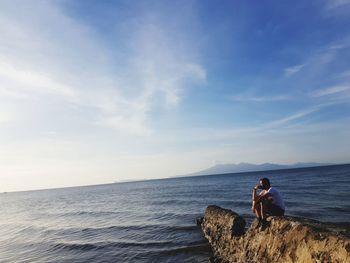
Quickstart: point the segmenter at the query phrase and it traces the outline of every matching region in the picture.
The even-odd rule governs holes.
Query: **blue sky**
[[[7,191],[103,183],[118,181],[166,177],[194,172],[218,163],[263,162],[289,163],[314,161],[319,162],[348,163],[350,159],[350,6],[349,0],[326,0],[322,1],[45,1],[0,1],[0,130],[1,154],[0,173],[2,184],[0,190]]]

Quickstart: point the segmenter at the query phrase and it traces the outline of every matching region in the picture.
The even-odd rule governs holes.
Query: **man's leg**
[[[260,204],[255,204],[255,203],[253,200],[252,206],[252,210],[254,214],[255,214],[258,219],[261,219],[261,211]]]
[[[259,206],[259,209],[258,209],[260,213],[258,214],[260,214],[258,228],[259,226],[260,230],[264,231],[268,225],[268,223],[266,219],[268,215],[267,214],[268,201],[267,200],[263,200],[258,206]]]
[[[261,213],[261,205],[260,203],[256,205],[254,204],[253,203],[252,210],[256,216],[258,220],[258,225],[257,223],[256,228],[259,228],[261,225],[262,218]]]
[[[255,207],[254,212],[257,218],[260,219],[262,218],[260,205],[257,206],[259,207]]]
[[[261,203],[260,210],[261,218],[264,220],[266,220],[267,216],[267,207],[268,203],[267,205],[268,200],[263,200]]]

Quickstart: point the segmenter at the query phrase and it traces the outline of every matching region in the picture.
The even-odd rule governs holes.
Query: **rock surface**
[[[245,233],[245,220],[235,212],[215,206],[208,206],[206,210],[201,226],[205,236],[208,240],[215,256],[215,262],[305,262],[345,262],[350,262],[350,242],[348,226],[322,223],[314,220],[292,217],[269,217],[267,227],[263,228],[259,227],[256,219]]]

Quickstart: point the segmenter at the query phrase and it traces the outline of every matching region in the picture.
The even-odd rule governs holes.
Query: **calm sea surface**
[[[209,252],[208,246],[194,220],[198,216],[202,215],[207,205],[214,204],[231,209],[245,216],[249,222],[253,219],[250,213],[251,189],[257,182],[260,177],[269,177],[273,186],[280,190],[285,200],[287,208],[286,214],[313,218],[323,221],[350,222],[350,165],[251,173],[179,178],[72,188],[0,194],[0,262],[155,262],[208,262]]]

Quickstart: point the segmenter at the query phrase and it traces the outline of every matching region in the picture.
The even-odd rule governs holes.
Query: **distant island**
[[[281,164],[268,163],[258,164],[247,163],[231,164],[218,164],[212,167],[193,173],[185,175],[179,175],[179,177],[184,176],[195,176],[204,175],[223,174],[232,173],[253,172],[288,169],[299,168],[313,167],[324,166],[335,165],[337,164],[329,163],[304,162],[306,163],[285,164],[287,165]]]

